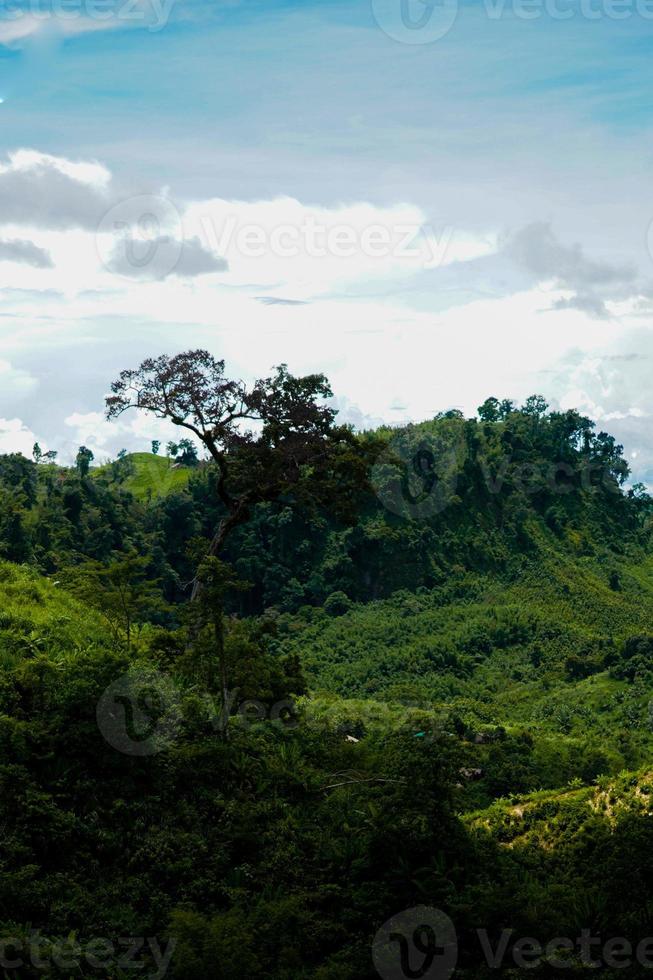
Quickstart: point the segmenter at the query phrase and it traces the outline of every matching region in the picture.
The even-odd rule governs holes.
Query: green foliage
[[[434,886],[442,897],[450,893],[457,827],[448,788],[456,763],[455,745],[417,744],[408,733],[382,733],[360,750],[323,726],[285,726],[282,720],[235,724],[228,745],[217,739],[213,719],[195,710],[197,691],[180,673],[174,681],[183,710],[174,739],[165,751],[147,758],[121,754],[105,741],[95,719],[96,705],[109,684],[129,671],[148,669],[142,650],[130,656],[103,640],[99,621],[55,588],[9,566],[1,566],[3,593],[32,588],[49,617],[68,611],[70,634],[52,631],[43,647],[5,662],[1,685],[0,781],[12,790],[0,796],[0,819],[6,845],[0,865],[0,919],[4,935],[16,935],[16,924],[36,924],[51,938],[76,930],[84,941],[95,936],[174,935],[180,940],[173,976],[241,976],[244,962],[251,976],[297,976],[327,964],[338,949],[353,966],[366,960],[359,938],[392,912],[394,901],[416,902],[421,888]],[[239,626],[228,639],[229,655],[241,666],[255,643]],[[276,696],[274,680],[262,691],[252,671],[249,689],[242,674],[243,693]],[[420,885],[404,880],[401,867],[419,869]],[[89,624],[97,639],[92,644],[84,636],[82,624]],[[298,951],[297,933],[306,935],[306,948]]]
[[[325,600],[323,607],[325,612],[331,616],[340,616],[349,611],[353,606],[353,604],[347,595],[343,591],[338,591],[330,594]]]
[[[181,465],[193,467],[198,465],[198,456],[195,444],[189,439],[181,439],[178,444],[178,450],[181,451],[179,457],[179,461]]]
[[[612,676],[633,683],[638,677],[650,682],[653,672],[653,636],[647,635],[635,635],[627,638],[616,653],[610,659]]]
[[[306,466],[291,479],[283,469],[283,494],[253,504],[220,555],[202,562],[196,603],[187,603],[199,559],[226,513],[210,463],[185,467],[155,453],[125,455],[104,467],[69,469],[15,455],[0,456],[0,638],[0,932],[24,938],[34,926],[53,944],[70,937],[142,935],[178,940],[170,976],[339,980],[373,977],[370,949],[375,931],[399,910],[423,904],[443,909],[456,921],[461,945],[461,979],[488,975],[472,940],[476,927],[549,939],[591,928],[636,940],[650,929],[653,622],[650,500],[641,487],[623,492],[628,469],[614,440],[575,412],[551,413],[540,395],[523,405],[488,398],[474,420],[452,411],[418,426],[342,438],[323,470],[319,494]],[[141,709],[153,724],[168,720],[172,730],[151,755],[125,754],[111,745],[96,713],[111,686],[128,676],[138,698],[121,694],[125,723]],[[293,379],[284,369],[267,382],[266,435],[274,441],[275,411],[326,385],[322,378]],[[236,483],[256,479],[237,467],[274,461],[265,443],[236,461]],[[433,447],[450,449],[442,467]],[[185,459],[182,442],[167,451]],[[121,976],[114,961],[106,975]]]
[[[124,556],[118,555],[106,564],[91,560],[69,567],[63,577],[65,587],[89,606],[98,610],[106,620],[115,640],[123,637],[129,650],[134,630],[163,610],[164,606],[160,596],[159,583],[148,575],[150,561],[134,552]]]
[[[90,465],[94,458],[93,452],[85,446],[80,446],[76,458],[76,465],[79,473],[82,478],[87,476],[90,468]]]

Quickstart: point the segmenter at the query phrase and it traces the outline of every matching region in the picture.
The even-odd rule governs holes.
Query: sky
[[[284,361],[294,373],[323,372],[330,378],[341,418],[359,427],[420,420],[454,407],[471,416],[488,395],[520,401],[537,391],[556,409],[578,408],[623,443],[635,478],[653,485],[653,329],[653,0],[303,0],[1,0],[0,15],[0,450],[30,453],[35,440],[68,461],[83,442],[102,460],[121,449],[146,450],[151,439],[175,435],[160,422],[134,414],[108,424],[103,417],[104,397],[117,374],[148,356],[203,346],[226,361],[232,374],[251,381]]]

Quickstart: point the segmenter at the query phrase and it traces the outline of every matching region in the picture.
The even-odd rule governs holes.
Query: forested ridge
[[[162,412],[154,382],[179,383],[173,424],[180,420],[185,384],[202,379],[201,395],[224,427],[210,426],[180,456],[176,443],[95,466],[82,448],[72,467],[36,454],[0,456],[0,828],[0,923],[14,950],[29,948],[31,930],[40,930],[49,976],[127,976],[117,950],[118,936],[154,937],[171,951],[170,977],[341,978],[378,977],[371,955],[375,934],[395,913],[424,905],[443,910],[457,926],[460,977],[492,976],[474,939],[477,928],[548,940],[588,930],[637,941],[651,934],[653,605],[652,502],[643,485],[632,485],[621,445],[576,411],[553,412],[539,395],[520,406],[490,397],[472,419],[452,410],[418,425],[355,433],[329,414],[325,379],[294,379],[284,368],[246,392],[225,381],[220,364],[200,358],[199,367],[150,361],[115,384],[109,414],[124,410],[131,387],[140,383],[138,408]],[[97,966],[87,957],[74,975],[51,954],[67,939],[82,944],[107,936],[117,948]],[[142,741],[127,739],[107,692],[117,691],[152,723]],[[8,976],[43,976],[25,954]],[[586,975],[587,964],[572,950],[563,975]],[[254,437],[231,418],[260,421]],[[144,945],[150,975],[157,975],[156,956]],[[546,962],[529,972],[536,976],[556,976]],[[640,975],[636,965],[613,975]]]

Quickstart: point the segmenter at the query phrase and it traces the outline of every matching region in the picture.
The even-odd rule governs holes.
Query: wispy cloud
[[[636,267],[631,263],[622,263],[590,258],[579,243],[564,244],[558,239],[549,223],[535,222],[508,236],[503,243],[504,253],[531,274],[535,282],[551,282],[556,289],[566,291],[572,294],[555,298],[552,308],[556,310],[578,310],[592,317],[603,319],[611,316],[605,302],[611,299],[621,300],[639,295],[642,287]]]
[[[303,306],[307,304],[307,301],[303,300],[288,299],[288,298],[272,296],[257,296],[256,300],[260,303],[267,306]]]
[[[21,263],[37,268],[53,268],[52,258],[46,250],[38,247],[33,242],[26,240],[12,240],[6,241],[0,240],[0,261],[5,261]]]

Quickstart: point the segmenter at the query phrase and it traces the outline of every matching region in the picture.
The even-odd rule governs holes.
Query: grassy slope
[[[174,462],[171,458],[145,453],[132,453],[125,457],[125,462],[133,467],[133,471],[124,479],[123,486],[140,500],[147,500],[149,495],[153,498],[184,489],[188,482],[191,471],[188,467],[179,466],[174,469]],[[109,472],[109,466],[103,466],[93,470],[93,474],[105,473]]]
[[[626,815],[653,816],[653,772],[648,768],[636,773],[625,773],[613,778],[601,777],[595,786],[562,789],[558,791],[542,791],[515,798],[498,800],[486,809],[468,814],[465,819],[467,826],[478,833],[491,835],[501,846],[511,848],[534,846],[549,849],[556,847],[569,833],[582,834],[585,826],[590,825],[599,817],[604,818],[612,826]]]
[[[106,631],[106,626],[98,615],[84,607],[58,586],[56,580],[43,578],[23,567],[0,561],[0,661],[9,666],[22,657],[36,656],[46,652],[51,659],[68,658],[93,646]]]

